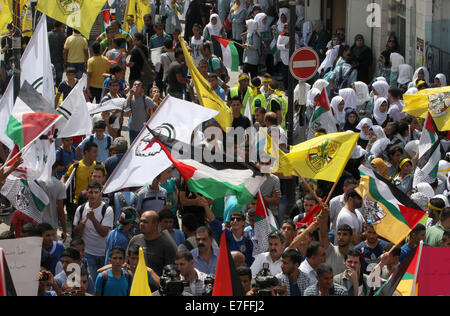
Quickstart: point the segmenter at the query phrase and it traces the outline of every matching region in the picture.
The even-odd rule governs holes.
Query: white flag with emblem
[[[152,183],[153,179],[166,169],[172,165],[166,154],[162,150],[160,146],[153,140],[153,136],[144,125],[143,128],[118,165],[108,179],[103,190],[104,193],[109,193],[117,191],[123,188],[134,187],[138,187]],[[218,112],[198,105],[193,103],[168,96],[164,100],[155,113],[147,123],[147,127],[172,139],[176,139],[185,143],[191,143],[191,138],[193,130],[202,123],[216,116]]]
[[[50,104],[54,103],[55,92],[50,52],[47,29],[47,20],[45,15],[42,15],[33,35],[22,56],[21,61],[21,86],[26,80],[35,89],[44,96],[44,97]]]

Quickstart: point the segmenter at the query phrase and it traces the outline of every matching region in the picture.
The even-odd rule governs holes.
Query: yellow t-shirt
[[[104,73],[109,73],[110,68],[110,64],[108,60],[105,56],[92,56],[88,61],[87,71],[88,73],[92,73],[92,77],[90,83],[90,87],[97,88],[103,88],[103,84],[105,79],[103,76]]]
[[[95,160],[91,166],[88,166],[84,164],[83,160],[82,160],[78,162],[79,164],[74,177],[75,177],[75,185],[76,183],[75,190],[74,203],[76,204],[78,202],[78,198],[82,191],[86,189],[87,189],[88,186],[90,181],[91,173],[94,168],[97,164]],[[72,164],[69,168],[65,176],[67,180],[68,179],[72,173],[72,172],[74,168],[74,164]],[[102,166],[104,165],[101,162]]]
[[[67,62],[70,63],[84,63],[85,61],[85,50],[88,49],[88,43],[86,39],[80,34],[73,34],[67,38],[65,43],[64,45],[64,49],[68,49],[68,53]]]

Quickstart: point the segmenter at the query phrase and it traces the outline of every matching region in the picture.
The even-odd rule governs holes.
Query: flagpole
[[[328,195],[327,200],[326,198],[325,204],[329,204],[328,203],[330,200],[332,195],[336,188],[337,187],[338,181],[334,183],[331,190]]]
[[[317,194],[312,188],[308,182],[307,182],[296,168],[293,168],[294,171],[300,178],[305,184],[310,192],[311,192],[321,205],[323,209],[325,205],[322,201],[318,196]]]
[[[418,251],[419,251],[418,257],[417,260],[417,264],[416,264],[414,276],[412,289],[411,291],[411,295],[409,296],[414,296],[415,294],[417,280],[417,276],[420,263],[421,259],[421,257],[423,246],[423,242],[421,239],[420,243]]]

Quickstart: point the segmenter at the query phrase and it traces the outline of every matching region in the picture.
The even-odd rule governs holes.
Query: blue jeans
[[[76,77],[77,79],[81,79],[82,75],[86,72],[85,65],[85,63],[67,63],[67,67],[74,67],[76,70]]]
[[[96,256],[85,253],[85,258],[86,258],[88,262],[88,266],[89,274],[95,283],[98,274],[97,271],[100,268],[104,266],[105,260],[105,256]]]
[[[181,92],[176,91],[178,92],[169,92],[168,94],[172,96],[173,97],[178,98],[182,100],[183,100],[183,94],[182,90]]]

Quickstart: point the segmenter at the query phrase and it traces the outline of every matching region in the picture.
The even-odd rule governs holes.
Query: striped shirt
[[[297,286],[300,292],[300,296],[304,296],[304,293],[307,288],[312,284],[309,279],[304,273],[299,270],[299,275],[296,281]],[[291,284],[289,280],[288,276],[283,273],[280,273],[275,276],[280,280],[278,281],[285,283],[287,291],[288,291],[288,296],[292,296],[291,293]]]
[[[348,292],[347,292],[346,288],[338,284],[334,283],[332,288],[328,296],[348,296]],[[320,296],[318,288],[318,283],[314,285],[310,286],[305,290],[304,295],[305,296]]]

